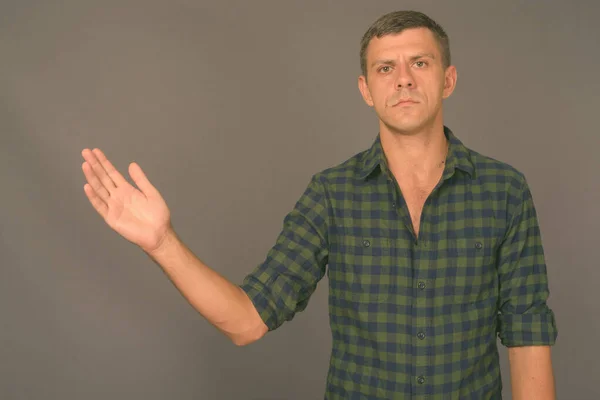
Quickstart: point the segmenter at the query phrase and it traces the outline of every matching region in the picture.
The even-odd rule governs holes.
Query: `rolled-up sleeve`
[[[538,221],[531,193],[526,181],[523,176],[521,186],[511,197],[509,192],[509,208],[512,212],[506,235],[498,250],[499,301],[498,306],[498,334],[502,344],[508,347],[518,346],[551,345],[555,343],[558,334],[554,313],[546,303],[549,295],[548,280],[544,254]]]
[[[318,173],[312,177],[308,186],[289,214],[284,218],[283,227],[274,245],[268,252],[265,260],[246,276],[240,286],[247,294],[270,331],[275,329],[285,322],[291,320],[296,313],[304,310],[319,281],[325,275],[329,252],[328,241],[328,204],[323,183]]]

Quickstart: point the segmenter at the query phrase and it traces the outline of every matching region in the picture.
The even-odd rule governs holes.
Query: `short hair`
[[[406,29],[423,27],[429,29],[434,35],[440,47],[442,58],[442,64],[444,69],[451,65],[451,59],[448,35],[441,26],[425,14],[417,11],[407,10],[409,11],[396,11],[388,13],[378,18],[368,29],[362,37],[360,48],[360,63],[362,75],[367,76],[367,62],[366,58],[367,48],[372,38],[376,37],[379,38],[386,35],[400,33]]]

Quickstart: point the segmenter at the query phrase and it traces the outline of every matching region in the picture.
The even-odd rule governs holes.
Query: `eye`
[[[390,67],[391,66],[384,66],[380,68],[379,71],[380,72],[388,72]]]
[[[427,65],[427,62],[423,61],[416,61],[415,64],[419,68],[421,68]]]

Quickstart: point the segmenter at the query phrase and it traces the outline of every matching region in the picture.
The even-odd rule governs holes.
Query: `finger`
[[[106,203],[98,196],[90,184],[84,184],[84,190],[91,204],[96,211],[104,218],[105,218],[108,212],[108,207]]]
[[[94,152],[98,159],[101,164],[108,175],[114,183],[116,187],[129,183],[125,179],[107,158],[104,154],[100,149],[95,149]]]
[[[157,190],[150,182],[141,168],[137,163],[131,163],[129,166],[129,173],[135,183],[142,192],[148,197],[156,197],[160,195]]]
[[[97,151],[99,149],[95,149],[91,151],[85,151],[81,153],[88,162],[89,163],[97,177],[109,193],[113,191],[116,186],[112,180],[108,175],[100,162],[98,158]]]
[[[110,196],[109,192],[98,178],[88,161],[85,161],[82,165],[82,169],[85,176],[89,184],[96,195],[100,197],[104,202],[107,202]]]

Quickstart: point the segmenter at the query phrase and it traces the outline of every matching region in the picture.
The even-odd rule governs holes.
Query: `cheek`
[[[378,112],[382,112],[385,111],[386,107],[386,96],[381,94],[382,93],[372,93],[371,99],[372,97],[373,106]]]

